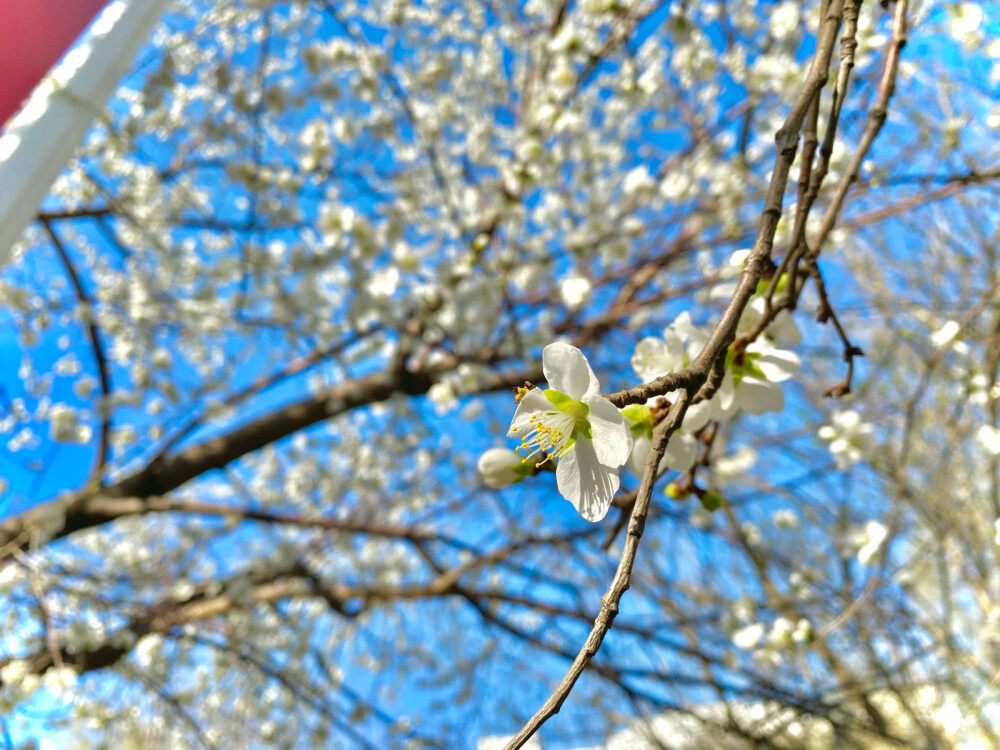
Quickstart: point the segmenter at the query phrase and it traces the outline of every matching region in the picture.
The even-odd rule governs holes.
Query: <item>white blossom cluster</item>
[[[604,517],[619,486],[618,469],[625,464],[634,475],[641,478],[653,435],[655,407],[673,402],[673,393],[617,411],[600,397],[600,387],[585,357],[577,348],[557,342],[544,348],[543,367],[549,389],[529,389],[521,398],[508,436],[521,438],[524,458],[497,448],[482,455],[478,468],[485,485],[499,487],[520,482],[530,474],[523,465],[539,467],[550,461],[557,461],[557,482],[561,493],[588,520],[597,521]],[[783,312],[754,342],[731,345],[722,382],[712,398],[689,407],[682,423],[670,438],[658,471],[692,469],[698,457],[698,433],[711,421],[725,421],[742,411],[756,415],[784,409],[782,382],[792,377],[801,364],[796,353],[776,347],[773,339],[800,340],[798,329],[788,314]],[[631,363],[637,376],[646,383],[688,366],[699,354],[709,339],[710,330],[694,325],[688,312],[682,314],[663,331],[662,337],[646,337],[637,344]],[[764,314],[763,297],[754,297],[737,326],[740,333],[750,333]],[[736,253],[730,267],[741,267],[747,253]]]
[[[26,230],[0,283],[9,358],[0,398],[0,445],[7,448],[0,504],[24,523],[9,540],[25,555],[0,564],[0,707],[8,715],[33,700],[72,699],[71,734],[116,747],[225,747],[238,736],[267,747],[336,747],[356,726],[377,747],[469,746],[450,718],[485,683],[518,696],[475,716],[523,714],[526,681],[549,669],[540,649],[569,653],[576,612],[551,614],[570,590],[584,611],[604,587],[610,527],[564,541],[552,519],[518,506],[519,493],[465,492],[474,471],[490,489],[530,482],[552,469],[559,492],[589,521],[604,518],[621,486],[643,476],[654,429],[676,399],[672,393],[618,410],[602,394],[682,370],[698,357],[745,264],[771,176],[775,136],[804,79],[822,16],[820,0],[749,2],[395,0],[308,2],[178,0],[41,208],[79,279],[82,298],[41,222]],[[911,32],[883,133],[856,173],[848,171],[882,78],[895,7],[861,2],[854,66],[823,189],[803,228],[846,330],[867,351],[848,406],[775,446],[842,359],[830,325],[797,329],[815,310],[815,285],[801,266],[799,313],[781,312],[760,331],[771,281],[779,299],[790,276],[764,280],[743,311],[718,392],[688,409],[656,472],[678,472],[648,526],[619,635],[649,648],[650,663],[681,663],[658,639],[690,615],[698,645],[723,654],[711,670],[759,670],[781,687],[821,694],[832,712],[863,722],[864,666],[882,658],[895,679],[902,647],[929,642],[928,665],[968,681],[967,715],[989,700],[991,647],[1000,632],[992,477],[1000,450],[997,374],[988,365],[997,283],[976,242],[992,243],[1000,46],[995,7],[980,2],[910,3]],[[509,414],[491,402],[541,350],[544,386],[522,390],[504,446],[480,450]],[[817,639],[875,575],[893,576],[824,641],[858,681],[848,691],[822,662]],[[773,244],[777,263],[792,246],[801,143]],[[840,180],[851,187],[840,226],[812,245]],[[569,701],[594,716],[615,717],[621,705],[599,681],[592,701]],[[427,702],[421,716],[403,704],[419,674],[420,694],[447,694],[457,710]],[[123,650],[103,675],[74,673],[88,654]],[[823,139],[842,49],[839,45],[818,106]],[[854,628],[872,627],[881,645],[859,659]],[[650,639],[627,629],[656,612]],[[761,595],[753,609],[732,604],[748,590]],[[358,674],[385,678],[369,690],[356,690]],[[34,516],[13,510],[59,496]],[[54,665],[49,637],[65,650],[64,666]],[[969,661],[933,662],[968,647]],[[880,502],[895,502],[898,516],[879,516]],[[757,703],[738,715],[765,721]],[[642,747],[633,731],[618,746]],[[512,654],[533,669],[510,668]]]

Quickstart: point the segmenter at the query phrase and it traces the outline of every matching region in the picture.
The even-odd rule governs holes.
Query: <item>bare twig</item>
[[[110,375],[99,330],[95,322],[93,304],[83,286],[79,276],[62,243],[48,219],[42,219],[41,223],[57,252],[73,287],[81,308],[82,315],[86,320],[87,330],[98,372],[102,396],[106,408],[110,406],[111,382]],[[91,476],[91,482],[100,483],[103,471],[107,462],[111,424],[109,411],[102,412],[98,450]]]
[[[579,678],[599,649],[617,614],[620,600],[628,588],[639,542],[644,528],[653,486],[660,462],[671,434],[679,427],[692,397],[705,383],[733,339],[741,315],[756,287],[770,258],[774,234],[782,213],[783,198],[802,127],[812,102],[827,80],[830,59],[843,14],[843,0],[833,0],[821,26],[815,55],[803,86],[783,125],[776,134],[777,154],[756,240],[737,287],[702,351],[691,365],[671,380],[661,378],[654,395],[663,395],[685,383],[667,417],[655,430],[619,564],[610,586],[602,599],[601,608],[590,633],[567,672],[546,701],[506,746],[504,750],[516,750],[524,745],[546,721],[558,712]],[[648,388],[640,386],[637,393],[614,394],[610,400],[618,405],[646,400]]]

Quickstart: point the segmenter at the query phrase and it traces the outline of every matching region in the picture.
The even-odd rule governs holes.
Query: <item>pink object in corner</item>
[[[18,110],[37,84],[72,45],[105,4],[107,0],[0,0],[0,129]]]

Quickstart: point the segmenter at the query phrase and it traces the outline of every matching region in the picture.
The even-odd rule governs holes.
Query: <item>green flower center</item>
[[[593,439],[591,427],[587,418],[590,410],[588,405],[582,402],[574,400],[566,394],[548,388],[542,393],[555,407],[558,412],[571,416],[574,420],[572,430],[571,441],[575,441],[579,434],[589,439]]]
[[[762,380],[767,380],[766,376],[756,363],[762,354],[752,352],[742,351],[738,355],[732,345],[727,352],[726,364],[726,368],[730,370],[733,376],[734,386],[738,386],[743,378],[748,376]]]
[[[589,406],[555,390],[544,390],[543,393],[554,409],[533,413],[524,427],[526,432],[518,449],[526,454],[522,461],[526,463],[540,455],[541,459],[534,464],[536,468],[549,461],[559,458],[567,453],[581,436],[593,441],[592,429],[588,420]]]

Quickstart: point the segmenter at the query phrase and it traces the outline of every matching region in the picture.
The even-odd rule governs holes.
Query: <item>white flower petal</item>
[[[860,563],[864,565],[870,565],[874,560],[888,535],[888,528],[882,524],[876,521],[870,521],[866,523],[863,534],[865,541],[864,545],[858,550],[857,557]]]
[[[755,363],[768,380],[772,382],[782,382],[792,377],[801,365],[801,360],[795,353],[785,350],[776,349],[762,355]]]
[[[750,248],[744,248],[733,252],[729,260],[729,265],[737,271],[738,273],[742,271],[746,262],[752,251]]]
[[[748,333],[755,328],[765,313],[766,304],[763,296],[757,295],[752,298],[745,307],[742,314],[737,327],[737,333],[741,335]]]
[[[802,334],[792,315],[787,310],[780,311],[766,330],[767,334],[780,344],[791,347],[798,346],[802,341]]]
[[[573,449],[560,458],[556,473],[558,488],[563,497],[570,501],[581,515],[589,521],[596,522],[604,518],[611,504],[612,499],[619,486],[619,478],[617,469],[605,466],[598,461],[592,441],[582,437],[574,444]]]
[[[526,433],[519,433],[520,430],[524,430],[528,424],[532,414],[541,411],[546,411],[552,408],[552,404],[547,399],[541,389],[536,388],[528,391],[520,400],[507,435],[511,437],[521,438]]]
[[[722,283],[710,287],[708,299],[710,302],[721,301],[727,301],[732,297],[735,292],[737,285],[736,283]]]
[[[673,364],[671,371],[678,370],[684,366],[686,343],[692,341],[691,337],[681,335],[673,331],[665,330],[664,336],[668,349],[672,356],[673,360]],[[699,341],[702,339],[698,337]]]
[[[559,290],[562,301],[570,310],[575,310],[582,306],[588,299],[592,290],[592,283],[585,277],[574,272],[559,282]]]
[[[761,623],[753,623],[739,629],[733,633],[732,638],[734,645],[743,650],[750,650],[756,647],[764,637],[765,633],[765,626]]]
[[[759,340],[747,347],[747,352],[759,355],[752,361],[770,382],[781,382],[793,376],[801,365],[801,360],[794,352],[776,348]]]
[[[830,452],[836,454],[846,452],[852,447],[846,438],[838,437],[831,442],[829,448]]]
[[[690,312],[686,311],[680,313],[668,327],[666,330],[676,332],[682,339],[687,337],[694,328],[695,328],[691,321]]]
[[[748,471],[756,462],[758,457],[756,452],[748,446],[742,446],[730,455],[718,457],[714,461],[715,476],[723,481],[729,481]]]
[[[686,471],[692,467],[697,456],[697,441],[693,436],[677,431],[671,438],[658,468],[658,475],[668,470]],[[638,479],[642,478],[651,445],[650,439],[644,435],[636,438],[627,465],[628,470]]]
[[[961,325],[956,321],[949,319],[941,328],[931,335],[931,341],[936,347],[940,347],[952,341],[961,330]]]
[[[710,329],[697,326],[691,323],[690,313],[685,311],[679,315],[667,329],[675,332],[686,346],[686,353],[690,359],[694,359],[701,351],[708,340],[710,333]]]
[[[759,415],[770,411],[779,412],[783,410],[785,400],[782,388],[779,384],[751,377],[744,376],[740,383],[738,397],[738,405],[750,414]]]
[[[857,426],[860,422],[860,413],[850,408],[849,410],[839,411],[832,414],[831,419],[832,423],[837,426],[844,429],[851,429]]]
[[[669,440],[663,461],[671,470],[686,471],[693,466],[697,456],[698,442],[693,436],[682,432],[675,432]]]
[[[579,401],[586,395],[599,394],[601,387],[586,358],[578,348],[562,342],[556,342],[546,346],[543,350],[543,372],[550,388],[563,393],[573,399]]]
[[[627,463],[628,470],[637,478],[641,479],[643,474],[645,463],[651,448],[651,441],[646,435],[642,435],[635,438],[632,450]]]
[[[727,370],[724,375],[722,383],[710,402],[712,405],[712,418],[716,420],[723,420],[728,418],[737,408],[736,395],[736,391],[731,370]]]
[[[632,435],[625,419],[618,409],[607,400],[598,395],[584,397],[583,401],[590,409],[588,420],[591,427],[596,455],[602,464],[616,469],[627,462],[632,446]]]
[[[636,346],[634,354],[631,360],[631,365],[637,376],[646,383],[673,370],[677,363],[666,341],[655,337],[648,337],[641,340]]]
[[[982,425],[977,433],[977,438],[981,445],[990,453],[994,455],[1000,455],[1000,431],[990,425]]]
[[[682,428],[685,433],[694,434],[701,430],[711,420],[712,412],[711,401],[703,401],[689,407],[682,423]]]

